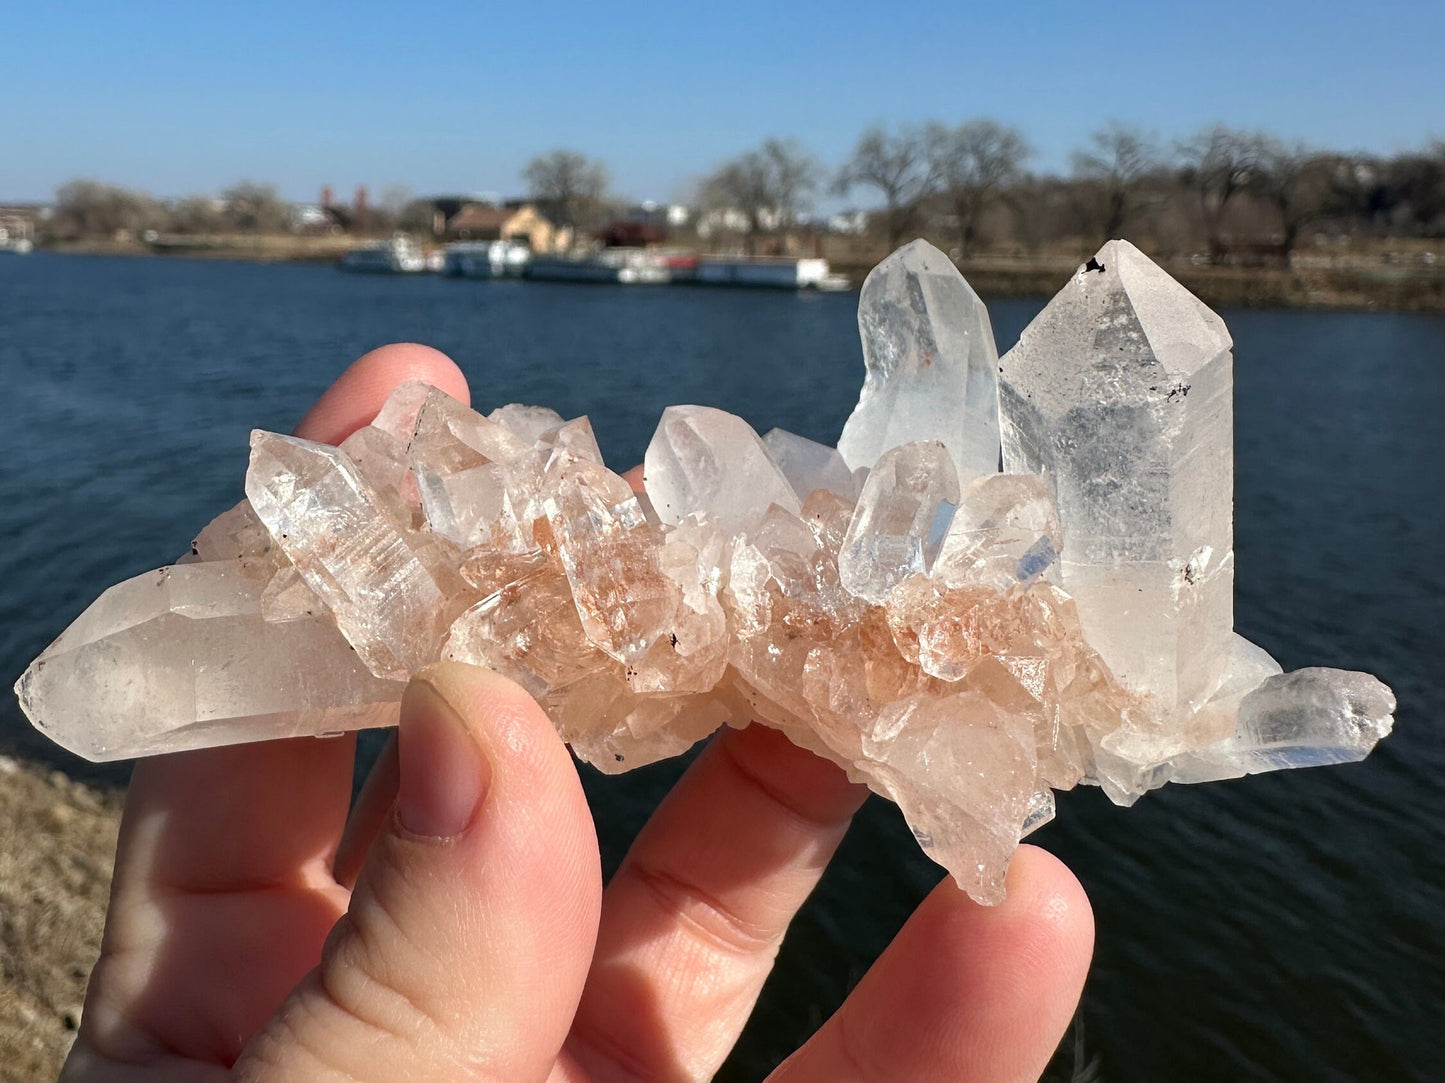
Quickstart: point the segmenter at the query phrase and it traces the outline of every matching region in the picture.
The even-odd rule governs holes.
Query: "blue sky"
[[[719,161],[771,135],[796,136],[829,166],[841,163],[867,124],[991,117],[1019,126],[1036,149],[1033,169],[1060,171],[1091,130],[1116,117],[1174,139],[1215,120],[1337,148],[1393,153],[1445,134],[1445,4],[1440,0],[1343,4],[1223,0],[1202,4],[1087,0],[1071,3],[854,2],[611,5],[585,2],[380,4],[376,3],[40,3],[0,2],[0,198],[45,198],[70,177],[96,177],[166,195],[212,192],[242,177],[274,182],[291,198],[313,198],[324,182],[344,196],[364,182],[375,195],[394,183],[415,191],[521,191],[520,170],[534,153],[560,145],[606,159],[619,193],[668,200]]]

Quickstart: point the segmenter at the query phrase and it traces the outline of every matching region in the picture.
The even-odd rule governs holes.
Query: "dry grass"
[[[70,780],[65,774],[0,755],[0,1082],[54,1080],[74,1037],[89,972],[97,956],[112,872],[117,828],[123,794]]]

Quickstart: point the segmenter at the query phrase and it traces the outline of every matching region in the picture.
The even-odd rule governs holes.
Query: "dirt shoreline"
[[[98,955],[113,868],[114,850],[125,788],[89,785],[43,764],[0,754],[0,1083],[19,1083],[56,1078],[79,1024],[86,983]]]
[[[1187,259],[1163,259],[1164,268],[1209,305],[1216,307],[1281,308],[1445,313],[1445,259],[1425,263],[1426,252],[1397,254],[1384,250],[1341,257],[1301,253],[1291,268],[1273,267],[1212,266]],[[56,254],[91,254],[163,258],[172,257],[263,262],[332,263],[363,241],[352,237],[254,237],[228,236],[170,239],[152,246],[136,242],[74,242],[41,249]],[[960,262],[961,271],[984,298],[1046,298],[1052,296],[1080,262],[1074,254],[1052,253],[1039,256],[1003,256],[987,254]],[[856,288],[877,260],[854,251],[831,253],[824,248],[834,270],[847,276]]]

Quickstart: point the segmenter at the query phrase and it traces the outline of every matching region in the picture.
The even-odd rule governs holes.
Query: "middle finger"
[[[841,769],[799,748],[778,732],[755,724],[744,730],[725,730],[704,751],[642,830],[606,891],[596,952],[560,1073],[563,1079],[658,1078],[710,1079],[732,1047],[747,1020],[793,916],[815,886],[867,791],[847,781]]]

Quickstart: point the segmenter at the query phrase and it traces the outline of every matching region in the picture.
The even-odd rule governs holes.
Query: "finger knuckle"
[[[780,931],[770,924],[750,920],[699,884],[660,865],[638,861],[628,869],[635,882],[648,893],[662,913],[675,916],[692,934],[712,948],[728,955],[750,956],[775,954],[780,942]]]

